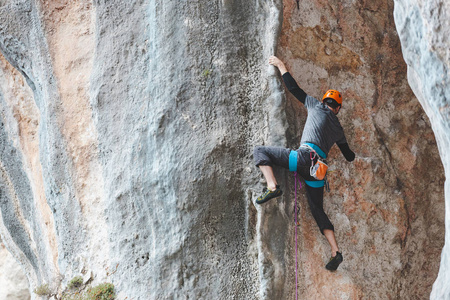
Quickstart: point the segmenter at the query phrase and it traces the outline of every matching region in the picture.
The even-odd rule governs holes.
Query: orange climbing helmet
[[[340,105],[342,105],[342,97],[338,90],[328,90],[324,95],[322,101],[322,103],[325,99],[330,98],[334,100]]]

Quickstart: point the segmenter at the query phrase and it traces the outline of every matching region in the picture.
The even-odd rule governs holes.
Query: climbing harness
[[[291,150],[289,157],[289,171],[294,172],[298,171],[297,170],[298,156],[298,152],[296,151]]]
[[[297,182],[298,182],[300,186],[299,191],[302,187],[300,180],[297,177],[297,172],[294,172],[295,190],[295,198],[294,211],[295,231],[295,267],[296,287],[296,300],[298,299],[298,248],[298,238],[297,227],[299,227],[298,215],[299,213],[299,208],[297,200]]]
[[[327,156],[326,155],[320,147],[312,143],[306,142],[301,145],[300,148],[306,148],[310,150],[311,151],[315,151],[321,158],[326,159]]]
[[[294,172],[294,176],[296,180],[295,182],[297,185],[297,181],[300,185],[300,190],[302,186],[300,181],[297,177],[297,166],[298,152],[293,150],[290,152],[289,159],[289,170],[292,172]],[[294,212],[296,212],[296,216],[298,216],[299,210],[299,206],[296,204],[294,208]],[[295,223],[299,226],[298,220],[296,220]]]
[[[314,151],[311,151],[310,154],[311,164],[310,171],[310,175],[316,179],[319,180],[323,180],[325,177],[327,173],[328,166],[325,161],[321,159],[319,155]]]
[[[305,180],[305,183],[309,186],[315,188],[319,188],[324,186],[327,184],[326,179],[326,171],[328,167],[325,162],[326,154],[316,145],[308,142],[301,145],[300,148],[307,148],[310,152],[310,158],[312,164],[310,170],[310,175],[318,180],[315,181]],[[317,157],[316,163],[313,162]],[[289,163],[291,164],[291,160]],[[319,174],[320,176],[316,175]]]

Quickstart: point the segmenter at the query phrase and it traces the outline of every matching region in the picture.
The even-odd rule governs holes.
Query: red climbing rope
[[[295,202],[294,206],[295,224],[295,260],[296,258],[295,267],[296,287],[296,300],[298,300],[298,254],[297,256],[298,249],[298,245],[297,228],[299,224],[298,223],[298,214],[299,208],[297,205],[297,181],[300,185],[299,191],[302,187],[302,185],[300,181],[297,177],[297,172],[294,172],[295,188]]]

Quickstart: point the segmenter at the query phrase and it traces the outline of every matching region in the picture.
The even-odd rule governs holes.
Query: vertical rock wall
[[[342,92],[344,99],[343,108],[339,115],[351,147],[358,155],[352,164],[347,163],[336,147],[330,153],[332,170],[330,174],[331,192],[325,194],[325,208],[335,226],[338,241],[344,254],[344,261],[338,276],[331,276],[324,271],[322,264],[328,254],[328,244],[316,233],[312,219],[306,214],[302,228],[303,239],[302,262],[306,267],[301,281],[305,282],[304,299],[327,299],[337,284],[340,295],[353,299],[361,297],[365,299],[423,299],[428,297],[438,269],[440,252],[443,245],[444,216],[443,211],[443,170],[428,119],[408,85],[405,66],[392,14],[394,3],[390,1],[300,1],[298,10],[295,1],[287,1],[284,7],[284,19],[280,42],[279,55],[286,61],[291,72],[307,93],[319,98],[330,87]],[[293,97],[288,96],[289,147],[297,146],[306,115],[305,111]],[[303,211],[308,211],[307,205],[302,205]],[[310,255],[319,249],[317,256]]]
[[[31,289],[46,282],[59,293],[72,277],[82,274],[96,282],[109,281],[115,284],[120,299],[291,299],[295,296],[294,267],[293,180],[287,171],[277,170],[276,176],[283,185],[284,196],[257,208],[252,203],[263,187],[259,172],[253,167],[251,153],[254,145],[297,146],[306,113],[296,100],[286,97],[277,72],[266,64],[268,56],[276,52],[284,59],[303,88],[317,98],[330,86],[342,90],[346,100],[341,119],[352,147],[359,155],[354,164],[346,164],[336,149],[332,150],[332,192],[326,195],[325,207],[336,227],[345,262],[336,274],[323,269],[329,254],[328,246],[316,227],[301,193],[300,260],[300,297],[310,299],[425,298],[437,273],[438,253],[443,245],[443,175],[430,124],[404,80],[406,71],[392,20],[392,2],[355,3],[347,1],[301,1],[298,11],[294,1],[268,0],[168,1],[157,0],[93,1],[0,0],[0,102],[1,116],[0,141],[0,233],[6,245],[27,272]]]
[[[30,300],[30,293],[28,285],[28,281],[23,271],[18,263],[1,242],[0,239],[0,283],[1,281],[0,290],[0,299],[9,300]]]
[[[170,296],[195,298],[215,295],[250,298],[270,293],[270,283],[260,285],[260,266],[253,228],[248,211],[251,205],[247,180],[254,185],[259,175],[250,169],[252,146],[273,138],[283,140],[284,132],[281,92],[278,77],[269,77],[265,58],[274,51],[281,18],[281,3],[269,1],[242,3],[235,1],[59,1],[1,1],[0,47],[3,54],[2,65],[1,189],[2,235],[7,246],[24,267],[29,276],[31,288],[48,282],[53,291],[60,291],[69,279],[80,274],[93,274],[94,282],[113,281],[122,298],[145,299],[162,299]],[[282,260],[279,269],[285,273],[286,266]]]
[[[408,81],[430,119],[436,138],[439,151],[447,179],[445,185],[446,196],[445,215],[446,224],[445,229],[445,245],[442,251],[439,275],[433,286],[433,290],[431,294],[431,299],[450,299],[450,250],[449,246],[450,236],[450,184],[448,179],[450,170],[450,158],[448,149],[450,149],[450,94],[449,90],[450,78],[450,43],[448,39],[450,32],[450,4],[446,1],[404,1],[396,0],[394,14],[397,28],[401,40],[403,53],[408,67]]]

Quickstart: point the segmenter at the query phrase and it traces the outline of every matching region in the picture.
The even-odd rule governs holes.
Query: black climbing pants
[[[289,156],[291,149],[279,147],[263,146],[256,146],[253,153],[255,165],[258,166],[263,165],[283,167],[284,168],[289,169]],[[330,221],[323,208],[323,195],[324,187],[316,188],[311,187],[305,184],[308,203],[312,214],[322,234],[324,229],[329,229],[334,231],[334,226]],[[317,181],[310,174],[311,158],[309,149],[302,148],[298,149],[297,173],[304,179],[310,181]]]

